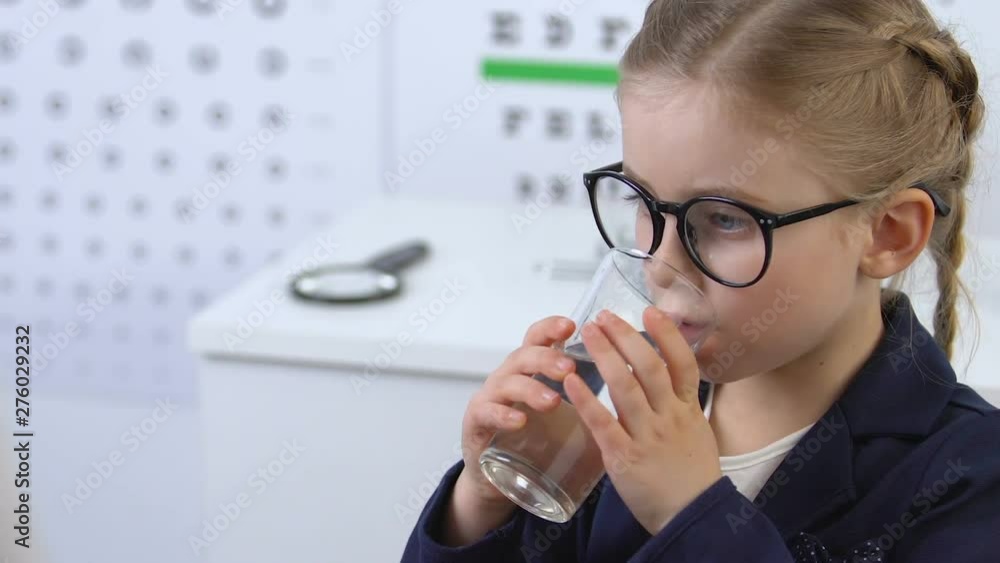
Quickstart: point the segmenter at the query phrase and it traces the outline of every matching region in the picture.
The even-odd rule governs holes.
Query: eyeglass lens
[[[730,203],[705,200],[695,204],[688,209],[683,227],[689,247],[685,246],[690,257],[717,278],[733,284],[749,283],[757,278],[764,267],[766,258],[766,244],[763,230],[754,217],[744,210]],[[619,179],[608,176],[598,179],[594,192],[598,215],[601,229],[615,248],[633,248],[653,253],[654,226],[649,207],[638,191]],[[676,236],[675,220],[668,215],[661,245],[669,244],[670,238]]]

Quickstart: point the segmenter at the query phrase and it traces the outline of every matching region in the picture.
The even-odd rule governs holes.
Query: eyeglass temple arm
[[[606,172],[610,172],[622,174],[623,172],[623,162],[619,162],[591,171],[583,173],[584,182],[589,186],[594,180],[595,175],[599,175]]]
[[[930,188],[927,184],[921,182],[913,186],[913,187],[921,190],[928,194],[934,204],[937,214],[942,217],[947,217],[951,214],[952,210],[951,206],[948,205],[941,196],[932,190]]]
[[[820,205],[815,207],[785,215],[779,215],[774,218],[773,228],[782,227],[831,213],[840,209],[857,204],[862,202],[855,200],[847,200],[837,203]],[[926,192],[932,200],[937,214],[941,217],[947,217],[952,212],[951,208],[939,195],[934,192],[924,183],[918,183],[912,187]]]
[[[595,172],[619,172],[619,173],[623,172],[623,161],[619,161],[619,162],[611,164],[601,168],[593,171]]]
[[[796,223],[819,216],[859,202],[853,201],[842,202],[844,203],[823,205],[792,214],[775,217],[775,227]],[[942,197],[936,193],[924,182],[919,182],[912,187],[921,190],[928,194],[932,201],[939,216],[946,217],[950,215],[952,210]],[[623,160],[595,170],[593,172],[623,172]],[[668,210],[659,210],[663,212]]]
[[[847,200],[837,203],[825,204],[783,215],[777,215],[769,220],[774,229],[801,222],[828,214],[843,208],[861,203],[853,200]]]

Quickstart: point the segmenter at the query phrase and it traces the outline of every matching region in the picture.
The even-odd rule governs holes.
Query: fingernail
[[[566,358],[562,358],[557,361],[557,366],[561,373],[566,373],[573,367],[573,363],[570,359]]]
[[[605,323],[609,320],[610,316],[606,309],[599,312],[596,318],[597,322],[601,324]]]
[[[554,400],[557,396],[556,392],[550,391],[545,391],[542,393],[542,397],[545,401],[550,402]]]
[[[523,419],[524,415],[523,413],[516,411],[508,412],[507,419],[512,422],[519,422]]]

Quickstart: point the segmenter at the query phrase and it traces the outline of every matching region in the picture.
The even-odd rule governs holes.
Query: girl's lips
[[[703,338],[705,335],[707,324],[701,323],[696,324],[692,322],[682,321],[677,326],[679,331],[688,343],[691,344]]]

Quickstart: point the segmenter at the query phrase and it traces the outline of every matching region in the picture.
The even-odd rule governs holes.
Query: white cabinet
[[[588,209],[527,208],[395,200],[387,203],[376,202],[348,214],[332,231],[314,237],[198,316],[190,325],[189,342],[199,356],[199,396],[206,463],[204,516],[202,556],[215,563],[246,563],[282,561],[338,563],[398,561],[416,518],[444,470],[458,460],[461,421],[467,401],[484,379],[521,341],[526,327],[544,316],[569,313],[590,276],[585,266],[596,267],[596,232]],[[432,247],[430,259],[405,273],[406,289],[398,299],[370,305],[337,306],[296,302],[285,290],[288,277],[317,258],[327,261],[361,261],[383,248],[403,242],[405,233],[423,234]],[[548,260],[580,260],[584,270],[575,281],[551,281]]]

